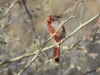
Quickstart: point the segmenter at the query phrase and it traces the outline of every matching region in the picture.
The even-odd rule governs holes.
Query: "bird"
[[[59,18],[63,18],[61,16],[55,15],[50,15],[45,19],[47,20],[47,24],[48,30],[49,31],[52,36],[58,28],[61,22],[60,23]],[[64,38],[65,38],[66,32],[65,27],[63,25],[59,30],[54,36],[53,39],[54,37],[54,43],[58,43],[60,41]],[[54,46],[54,47],[53,57],[51,58],[55,59],[56,62],[59,62],[60,49],[60,45],[56,46]]]

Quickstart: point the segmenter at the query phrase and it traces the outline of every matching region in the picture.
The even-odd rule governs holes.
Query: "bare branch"
[[[15,0],[10,6],[8,9],[0,19],[0,20],[7,15],[7,14],[10,10],[18,1],[19,0]]]
[[[44,69],[44,68],[50,61],[49,60],[47,61],[46,62],[35,74],[36,75],[43,69]]]
[[[44,46],[53,38],[63,25],[69,21],[73,18],[77,7],[82,1],[83,0],[81,0],[77,2],[76,3],[72,11],[72,13],[70,17],[64,21],[62,22],[61,23],[53,35],[46,41]]]
[[[14,62],[15,61],[20,60],[26,57],[33,56],[34,54],[34,56],[28,64],[27,62],[27,65],[21,70],[20,71],[18,74],[19,75],[21,75],[26,69],[30,67],[30,66],[40,54],[40,53],[45,51],[49,49],[55,47],[52,45],[48,47],[45,47],[45,46],[56,34],[63,25],[69,21],[74,17],[77,6],[83,1],[81,0],[77,2],[76,1],[75,7],[73,9],[71,16],[67,19],[62,22],[61,23],[53,35],[46,41],[42,47],[40,47],[40,49],[32,53],[27,53],[22,55],[15,58],[9,59],[2,62],[0,62],[0,66],[10,62]],[[66,40],[73,36],[75,34],[81,29],[87,25],[91,22],[96,19],[100,16],[100,14],[98,14],[86,22],[82,24],[76,29],[71,33],[69,34],[71,35],[67,36],[59,42],[54,45],[58,45],[62,43]],[[1,20],[10,10],[14,5],[14,4],[18,2],[18,0],[14,1],[16,2],[13,2],[9,8],[0,19]],[[49,60],[47,60],[44,64],[36,73],[36,74],[40,72],[49,62],[52,62]],[[89,73],[97,71],[97,68],[96,70],[88,71],[84,74],[82,75],[85,75]],[[69,51],[73,49],[80,41],[81,43],[81,40],[79,40],[72,48],[67,51]],[[26,9],[26,5],[25,3],[25,7]],[[31,20],[31,17],[30,18]]]
[[[41,50],[39,51],[38,52],[27,65],[17,74],[20,75],[31,65],[38,56],[40,54]]]
[[[69,36],[62,40],[58,43],[56,43],[56,45],[60,44],[69,38],[76,33],[85,26],[87,25],[95,19],[99,17],[100,15],[99,13],[98,15],[97,15],[88,21],[84,23],[71,33]],[[33,61],[37,58],[41,51],[43,51],[43,49],[42,49],[39,51],[38,52],[31,61],[30,63],[29,61],[29,65],[28,63],[25,68],[22,70],[21,71],[18,75],[20,75],[31,65]],[[44,46],[43,45],[43,47],[44,47]],[[49,48],[50,48],[50,47],[49,46]]]
[[[56,44],[59,44],[63,42],[69,38],[76,33],[85,26],[89,24],[91,22],[96,19],[100,16],[100,14],[98,14],[92,18],[88,21],[84,23],[71,33],[69,36],[62,40],[58,43]],[[0,62],[0,66],[9,62],[12,62],[23,59],[23,58],[28,57],[34,55],[38,53],[38,50],[32,53],[27,53],[12,59],[7,60],[2,62]],[[42,52],[52,48],[54,47],[52,44],[51,46],[43,48],[42,51]]]
[[[76,43],[69,49],[68,49],[67,53],[68,52],[78,45],[82,40],[80,40]]]
[[[98,14],[86,22],[81,25],[71,33],[70,34],[69,36],[60,41],[57,45],[63,42],[68,39],[76,33],[81,29],[87,25],[91,22],[96,19],[100,16],[100,13]]]
[[[55,34],[56,36],[56,34],[59,30],[61,27],[62,26],[67,22],[70,20],[72,19],[70,18],[73,18],[75,11],[78,5],[82,0],[80,0],[80,1],[76,3],[75,8],[73,10],[72,14],[68,19],[61,23],[57,30],[56,31],[50,38],[50,39],[47,40],[37,53],[33,58],[25,67],[25,68],[20,71],[18,75],[20,75],[30,66],[39,55],[42,51],[45,46],[54,36]]]
[[[91,70],[93,71],[88,71],[84,74],[82,75],[87,75],[87,74],[97,71],[95,70]]]
[[[12,62],[23,59],[24,58],[34,55],[34,53],[28,53],[24,54],[15,58],[9,59],[2,62],[0,62],[0,66],[5,64],[8,63]]]

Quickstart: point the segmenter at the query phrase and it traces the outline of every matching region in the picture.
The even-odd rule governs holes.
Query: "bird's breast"
[[[56,22],[52,22],[51,25],[55,30],[57,29],[60,23],[59,21],[54,21]]]

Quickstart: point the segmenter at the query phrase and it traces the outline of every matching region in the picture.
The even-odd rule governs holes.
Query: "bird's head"
[[[47,18],[47,22],[59,21],[58,20],[58,18],[62,18],[62,17],[55,15],[49,15]]]

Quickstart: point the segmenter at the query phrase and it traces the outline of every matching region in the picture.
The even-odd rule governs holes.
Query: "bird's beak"
[[[49,23],[50,19],[50,18],[48,17],[46,18]]]

